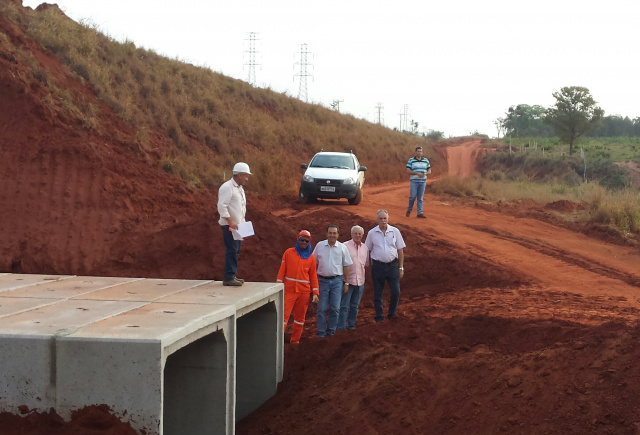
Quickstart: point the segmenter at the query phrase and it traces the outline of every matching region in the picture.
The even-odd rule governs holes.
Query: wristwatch
[[[399,267],[399,270],[404,270],[404,267]]]

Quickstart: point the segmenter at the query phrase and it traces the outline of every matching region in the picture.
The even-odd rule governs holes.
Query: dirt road
[[[308,314],[305,334],[300,345],[286,345],[285,378],[276,396],[260,409],[238,424],[237,433],[290,434],[357,433],[361,434],[558,433],[637,433],[640,422],[640,359],[638,317],[640,305],[640,249],[616,245],[527,216],[527,211],[457,201],[429,194],[425,195],[426,220],[404,217],[409,183],[365,189],[365,200],[357,207],[330,201],[310,206],[284,204],[272,213],[287,227],[310,229],[321,240],[325,224],[336,221],[343,229],[341,240],[347,240],[350,226],[357,223],[368,229],[373,227],[376,209],[389,209],[391,224],[399,226],[407,242],[399,320],[374,324],[372,306],[372,287],[367,283],[356,330],[340,333],[329,339],[316,339],[313,306]],[[459,162],[471,161],[477,144],[466,144],[447,153]],[[463,162],[453,170],[464,174],[470,166]]]

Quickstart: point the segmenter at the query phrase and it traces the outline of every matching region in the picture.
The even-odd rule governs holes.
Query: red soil
[[[248,215],[258,233],[243,244],[239,275],[250,281],[274,281],[282,252],[293,244],[300,228],[310,229],[315,241],[322,240],[327,223],[338,223],[345,241],[352,224],[373,228],[376,209],[387,208],[391,223],[399,227],[408,243],[398,320],[374,324],[371,284],[367,282],[356,330],[320,340],[314,337],[315,313],[311,305],[301,344],[285,346],[285,375],[276,395],[258,410],[237,424],[237,434],[396,434],[522,433],[527,434],[637,434],[640,430],[640,327],[640,252],[638,248],[606,242],[611,236],[555,224],[550,214],[572,210],[580,205],[555,204],[550,211],[532,201],[504,204],[446,198],[426,193],[426,220],[404,217],[409,183],[365,188],[364,200],[358,207],[331,200],[305,207],[296,203],[294,194],[275,199],[248,194]],[[100,130],[86,130],[43,103],[46,91],[30,77],[28,68],[0,49],[0,272],[221,279],[223,247],[215,214],[215,192],[190,192],[183,183],[157,169],[155,150],[166,146],[159,134],[149,153],[138,150],[133,128],[117,119],[87,87],[67,75],[65,68],[0,16],[0,30],[46,65],[55,80],[100,107]],[[0,434],[126,434],[128,429],[109,419],[109,410],[91,406],[77,415],[100,413],[88,419],[65,422],[53,415],[25,411],[25,417],[0,415]],[[452,173],[469,174],[479,142],[468,141],[445,151]]]

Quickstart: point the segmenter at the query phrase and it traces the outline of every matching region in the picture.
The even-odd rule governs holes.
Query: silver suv
[[[360,203],[363,195],[362,190],[365,180],[364,173],[368,168],[361,166],[357,158],[353,153],[321,151],[314,156],[309,164],[304,163],[300,166],[305,170],[299,191],[299,201],[305,203],[319,198],[334,199],[347,198],[350,205],[356,205]]]

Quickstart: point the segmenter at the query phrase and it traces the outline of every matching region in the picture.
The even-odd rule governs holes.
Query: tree
[[[497,131],[497,138],[500,139],[501,132],[502,133],[505,129],[505,119],[498,117],[500,118],[495,119],[493,122],[496,127]]]
[[[411,132],[414,134],[416,134],[418,130],[418,125],[420,124],[416,121],[412,120],[410,121],[411,127]]]
[[[558,92],[552,94],[556,101],[555,105],[549,108],[545,119],[549,124],[553,126],[561,141],[569,144],[569,150],[572,155],[574,142],[589,131],[598,127],[602,121],[605,112],[598,106],[587,88],[583,87],[571,86],[573,87],[564,87]]]
[[[427,134],[424,136],[431,141],[436,142],[444,138],[444,132],[432,130],[428,130]]]
[[[535,136],[550,137],[549,127],[545,125],[544,121],[546,110],[544,107],[537,105],[532,106],[525,104],[521,104],[509,107],[503,122],[503,126],[505,135],[512,135],[518,137]]]
[[[627,137],[634,136],[634,122],[628,116],[623,118],[621,115],[611,115],[609,116],[605,116],[602,121],[601,126],[588,134],[588,136],[597,137]]]

